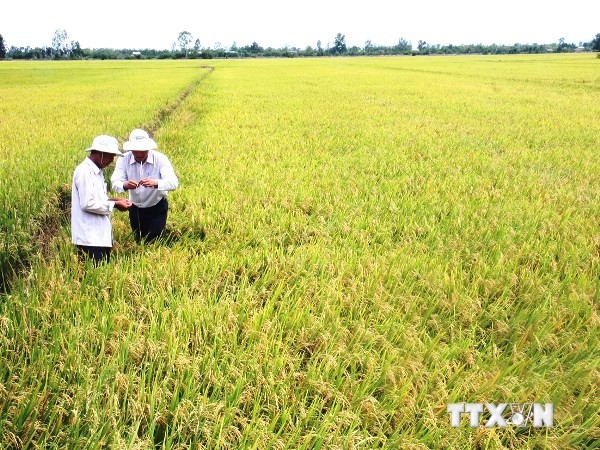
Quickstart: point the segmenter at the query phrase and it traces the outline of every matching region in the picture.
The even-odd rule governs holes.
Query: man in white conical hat
[[[114,208],[121,211],[129,210],[131,203],[128,199],[108,199],[107,190],[103,169],[113,162],[115,156],[123,156],[118,147],[118,141],[113,137],[105,135],[95,137],[90,148],[84,150],[90,153],[80,165],[75,169],[72,180],[71,207],[71,223],[72,243],[77,245],[79,256],[91,258],[96,264],[109,260],[113,244],[112,227],[110,216]]]
[[[135,129],[130,133],[129,140],[124,143],[123,148],[127,153],[117,163],[111,179],[112,187],[115,192],[129,192],[129,198],[133,204],[129,211],[130,224],[136,241],[152,242],[163,234],[166,226],[168,211],[168,203],[167,198],[168,192],[178,188],[178,179],[167,156],[157,150],[157,144],[144,129]]]

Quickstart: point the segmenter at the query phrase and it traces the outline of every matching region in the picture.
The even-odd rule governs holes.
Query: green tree
[[[261,53],[263,50],[263,49],[257,42],[253,42],[249,48],[250,53],[255,54]]]
[[[73,58],[79,58],[83,57],[84,53],[82,49],[81,48],[79,41],[72,41],[70,45],[70,51],[71,49],[70,57]]]
[[[322,46],[322,44],[320,40],[318,40],[316,44],[316,51],[318,56],[323,56],[324,52]]]
[[[185,52],[185,56],[187,59],[188,55],[188,53],[189,45],[193,42],[193,38],[191,33],[187,31],[183,31],[178,34],[177,42],[183,52]]]
[[[576,46],[575,44],[565,42],[565,38],[560,38],[558,44],[556,48],[556,52],[570,52],[575,50]]]
[[[408,41],[401,37],[396,47],[399,52],[402,53],[408,53],[412,51],[412,45]]]
[[[338,33],[334,40],[334,45],[332,49],[332,53],[337,54],[343,54],[347,52],[347,48],[345,40],[345,36],[340,33]]]
[[[6,55],[6,49],[3,36],[0,33],[0,59],[5,59]]]
[[[308,45],[305,49],[303,54],[305,55],[303,56],[314,56],[315,54],[315,50],[311,47],[313,46]]]
[[[600,51],[600,34],[599,32],[591,42],[590,42],[592,50],[596,51]]]
[[[65,44],[68,38],[68,35],[65,29],[57,29],[54,33],[52,40],[52,47],[54,51],[54,57],[58,57],[69,50],[66,44]]]

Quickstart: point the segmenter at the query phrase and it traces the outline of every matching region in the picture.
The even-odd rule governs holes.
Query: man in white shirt
[[[112,187],[115,192],[129,191],[129,198],[133,204],[129,211],[130,224],[136,241],[152,242],[162,235],[166,227],[168,211],[168,203],[167,198],[168,192],[178,188],[178,179],[167,156],[157,150],[157,143],[150,138],[147,132],[141,129],[135,129],[130,133],[129,140],[123,144],[123,148],[127,153],[117,163],[111,179]]]
[[[74,171],[72,182],[71,205],[71,221],[72,243],[76,245],[80,256],[91,258],[96,264],[109,260],[113,243],[112,234],[112,225],[110,216],[114,208],[123,211],[128,210],[132,203],[126,199],[109,199],[107,195],[107,187],[104,177],[103,169],[112,163],[115,156],[123,156],[118,147],[118,141],[113,137],[101,134],[94,139],[91,147],[84,151],[91,153]]]

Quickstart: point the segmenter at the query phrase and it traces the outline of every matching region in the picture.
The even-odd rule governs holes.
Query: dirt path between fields
[[[142,124],[138,127],[145,130],[151,135],[154,135],[160,128],[164,122],[174,111],[178,109],[185,100],[201,83],[204,79],[214,71],[214,67],[205,65],[198,67],[201,69],[209,69],[200,76],[200,77],[185,88],[175,100],[158,110],[155,117],[149,121]],[[127,140],[129,136],[125,136],[122,140]]]

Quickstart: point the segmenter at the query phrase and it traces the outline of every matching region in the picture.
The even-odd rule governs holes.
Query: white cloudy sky
[[[0,32],[8,46],[50,46],[55,29],[66,29],[69,41],[78,41],[83,48],[145,48],[170,49],[180,31],[189,31],[195,39],[199,38],[203,47],[213,47],[217,42],[228,49],[235,41],[238,46],[248,45],[255,41],[263,47],[299,47],[314,46],[320,40],[323,47],[332,44],[337,33],[345,35],[347,44],[362,47],[367,39],[378,45],[395,45],[401,37],[416,45],[420,39],[432,44],[477,44],[551,43],[563,38],[569,43],[589,42],[600,30],[600,0],[582,0],[575,2],[544,0],[427,0],[415,1],[369,0],[365,1],[337,0],[306,0],[296,1],[274,0],[215,0],[211,2],[183,0],[152,1],[146,0],[107,0],[92,2],[81,0],[9,0],[0,7]]]

